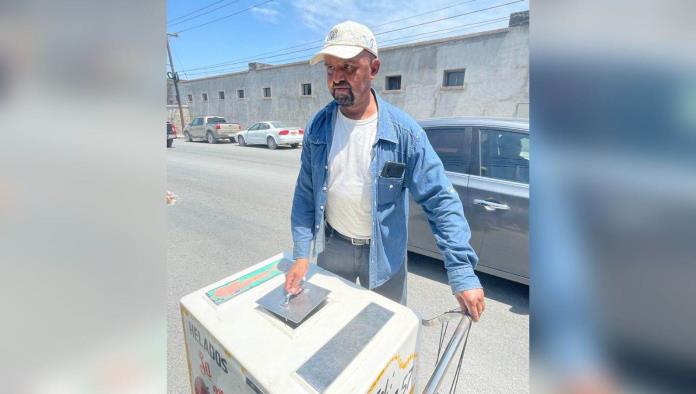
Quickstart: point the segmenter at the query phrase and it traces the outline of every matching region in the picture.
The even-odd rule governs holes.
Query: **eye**
[[[326,65],[326,69],[329,73],[330,72],[334,71],[334,66],[330,65]]]
[[[349,72],[353,70],[353,66],[348,64],[347,63],[344,67],[345,71],[348,71]]]

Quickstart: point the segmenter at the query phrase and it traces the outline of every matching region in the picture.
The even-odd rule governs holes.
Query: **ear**
[[[379,58],[376,58],[371,61],[370,66],[370,75],[373,80],[376,76],[380,68],[381,62]]]

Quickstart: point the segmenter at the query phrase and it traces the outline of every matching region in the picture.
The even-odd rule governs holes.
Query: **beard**
[[[347,85],[342,85],[334,86],[334,89],[332,91],[332,95],[339,106],[350,106],[354,104],[354,97],[351,86]],[[344,87],[349,90],[345,93],[336,93],[336,87]]]

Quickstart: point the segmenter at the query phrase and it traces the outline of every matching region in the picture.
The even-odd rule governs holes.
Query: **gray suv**
[[[480,259],[476,270],[529,285],[529,257],[528,252],[529,226],[529,124],[527,119],[508,119],[459,117],[423,120],[419,122],[426,132],[430,142],[442,161],[448,176],[458,193],[463,204],[465,215],[470,225],[472,234],[471,244]],[[410,205],[408,250],[442,260],[425,213],[411,198]]]

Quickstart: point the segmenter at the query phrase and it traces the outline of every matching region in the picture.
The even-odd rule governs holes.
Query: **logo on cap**
[[[338,29],[332,29],[328,34],[325,40],[326,41],[330,41],[335,40],[338,34]]]

